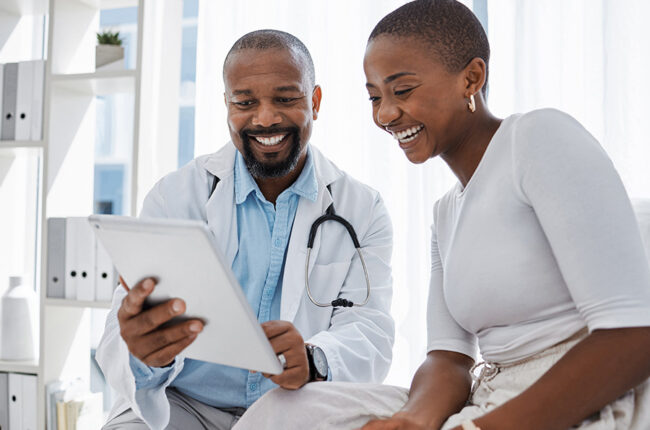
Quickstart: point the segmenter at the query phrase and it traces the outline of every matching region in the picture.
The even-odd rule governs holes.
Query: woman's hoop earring
[[[476,105],[473,93],[471,96],[470,94],[470,101],[468,104],[468,108],[472,114],[473,113],[476,111]]]

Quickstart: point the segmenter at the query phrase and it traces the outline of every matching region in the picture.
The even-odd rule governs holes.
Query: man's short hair
[[[289,33],[277,30],[268,29],[264,29],[247,33],[236,41],[229,51],[224,61],[223,71],[225,76],[225,69],[232,56],[237,52],[248,49],[258,50],[281,49],[286,49],[298,54],[301,58],[306,68],[307,76],[312,87],[315,85],[315,70],[312,58],[306,46],[296,37]]]
[[[381,35],[416,38],[421,41],[435,53],[442,64],[452,73],[460,72],[476,57],[480,58],[486,63],[486,80],[483,90],[485,96],[487,85],[487,75],[490,53],[488,38],[480,22],[470,9],[455,0],[415,0],[404,5],[385,16],[375,27],[369,36],[369,42]]]

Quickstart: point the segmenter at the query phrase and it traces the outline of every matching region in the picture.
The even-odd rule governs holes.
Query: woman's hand
[[[398,412],[390,418],[386,419],[378,419],[370,421],[359,430],[429,430],[426,426],[420,424],[407,414],[402,412]]]

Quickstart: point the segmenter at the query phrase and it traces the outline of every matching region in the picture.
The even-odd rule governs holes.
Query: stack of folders
[[[102,393],[92,393],[83,388],[84,384],[79,380],[68,383],[64,383],[61,381],[55,381],[47,385],[46,390],[47,426],[47,430],[95,430],[101,428],[103,421],[103,397]]]
[[[0,109],[1,113],[0,130],[0,140],[41,140],[42,135],[43,103],[45,60],[35,60],[17,63],[0,64]]]
[[[0,373],[0,429],[5,430],[36,430],[37,422],[36,418],[37,402],[37,376],[31,375],[12,373]]]
[[[118,275],[107,252],[101,243],[97,241],[89,223],[87,217],[70,217],[66,218],[48,218],[47,249],[47,298],[61,298],[73,300],[107,302],[111,300],[113,292],[118,282]]]

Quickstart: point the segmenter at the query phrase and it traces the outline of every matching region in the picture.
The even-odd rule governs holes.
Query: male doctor
[[[316,381],[382,382],[391,363],[394,325],[389,313],[392,291],[391,269],[392,229],[389,216],[378,193],[346,175],[309,143],[313,121],[317,118],[322,92],[315,82],[313,61],[306,47],[295,36],[275,30],[261,30],[244,35],[235,43],[225,59],[223,71],[228,125],[232,142],[215,153],[198,158],[159,181],[145,199],[141,217],[200,219],[208,224],[276,353],[287,361],[283,373],[271,377],[236,368],[183,358],[182,351],[201,333],[202,325],[197,319],[161,328],[166,321],[185,311],[181,297],[143,311],[143,301],[155,288],[153,279],[142,280],[128,292],[118,287],[96,357],[107,379],[119,396],[104,429],[192,429],[199,428],[230,429],[247,409],[266,392],[278,386],[291,390]],[[305,292],[305,267],[308,237],[313,222],[331,207],[356,229],[371,282],[369,303],[360,307],[316,307]],[[308,268],[310,288],[316,300],[328,302],[340,298],[362,303],[366,295],[366,283],[362,265],[346,229],[336,222],[325,222],[317,231]],[[331,134],[345,139],[345,129]]]

